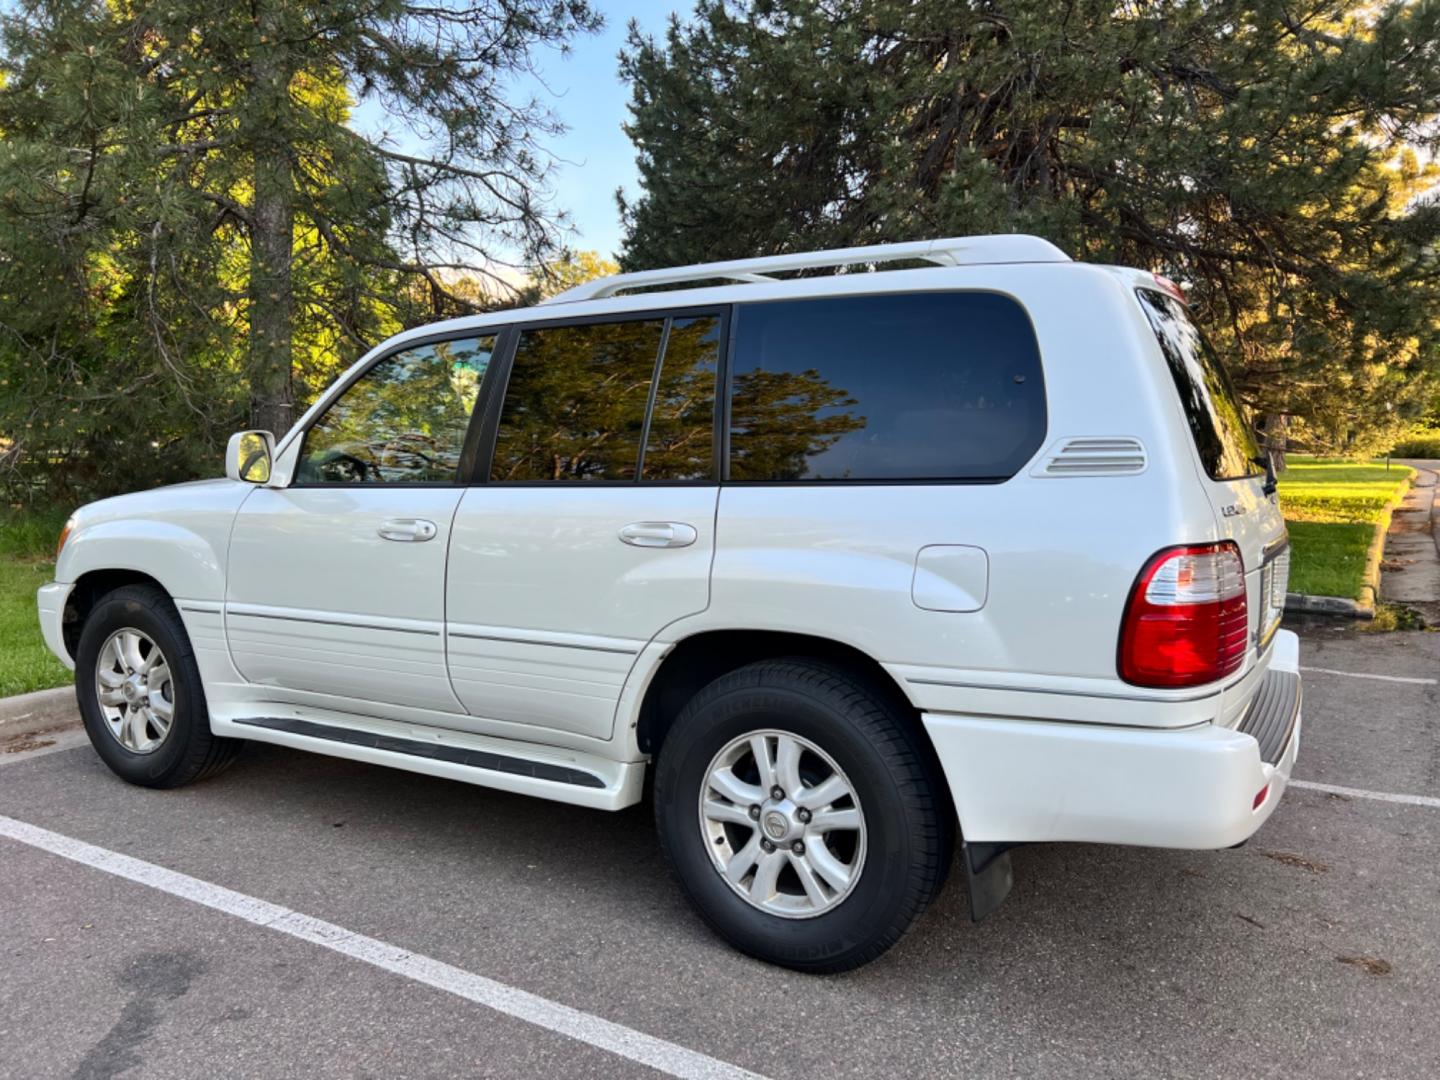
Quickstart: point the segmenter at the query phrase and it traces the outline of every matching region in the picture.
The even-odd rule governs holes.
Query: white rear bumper
[[[39,622],[46,645],[69,669],[74,670],[74,661],[66,649],[63,637],[63,615],[65,604],[72,589],[73,584],[52,582],[40,587],[37,593],[37,602]]]
[[[1251,735],[1208,724],[1176,730],[1163,730],[927,713],[922,717],[944,768],[966,842],[1076,841],[1197,849],[1225,848],[1247,839],[1270,817],[1288,782],[1301,741],[1298,712],[1289,741],[1275,765],[1262,762],[1259,743]],[[1289,632],[1280,630],[1270,668],[1298,674],[1298,640]]]

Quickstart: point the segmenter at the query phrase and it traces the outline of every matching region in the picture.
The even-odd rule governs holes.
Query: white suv
[[[225,478],[104,500],[74,515],[38,607],[48,645],[76,670],[78,699],[96,751],[126,781],[167,788],[216,771],[248,738],[611,811],[639,802],[650,765],[659,838],[684,889],[711,926],[745,952],[806,971],[842,971],[880,955],[942,889],[958,833],[974,918],[993,910],[1010,888],[1009,847],[1044,840],[1221,849],[1245,841],[1275,809],[1296,759],[1301,714],[1297,638],[1278,629],[1289,563],[1286,533],[1263,458],[1210,348],[1188,318],[1180,289],[1145,271],[1075,263],[1037,237],[991,236],[841,250],[622,275],[583,285],[536,307],[455,320],[402,333],[353,366],[280,442],[253,431],[232,438]]]

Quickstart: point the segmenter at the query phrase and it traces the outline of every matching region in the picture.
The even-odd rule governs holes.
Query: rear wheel
[[[897,942],[941,890],[953,848],[953,830],[938,771],[912,723],[881,693],[837,667],[810,658],[760,662],[727,674],[700,692],[682,711],[661,748],[655,775],[655,812],[662,846],[686,893],[709,924],[739,949],[760,959],[809,972],[841,972],[872,960]]]
[[[223,769],[234,759],[241,742],[212,735],[204,693],[195,659],[178,612],[165,594],[152,586],[125,586],[101,598],[86,618],[76,652],[76,685],[78,704],[93,747],[113,772],[131,783],[158,788],[176,787]]]

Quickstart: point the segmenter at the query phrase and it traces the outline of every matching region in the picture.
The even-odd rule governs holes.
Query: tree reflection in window
[[[1260,474],[1261,453],[1251,426],[1239,402],[1221,359],[1177,299],[1151,289],[1140,289],[1136,292],[1165,358],[1180,397],[1195,444],[1208,474],[1215,480],[1236,479]]]
[[[810,462],[847,434],[862,429],[867,421],[848,410],[859,403],[844,389],[832,387],[815,369],[793,372],[754,369],[734,374],[731,413],[731,479],[785,481],[801,479],[810,472]]]
[[[719,353],[720,321],[717,315],[673,319],[666,343],[651,419],[642,470],[643,481],[689,481],[709,479],[713,474],[713,442],[715,387]]]
[[[1044,384],[1035,336],[1026,313],[1015,300],[994,292],[961,291],[832,297],[744,304],[737,308],[732,380],[730,478],[754,482],[960,479],[992,482],[1013,475],[1042,443],[1046,424]]]
[[[438,342],[399,352],[375,365],[332,404],[306,434],[297,476],[303,482],[342,483],[376,483],[455,482],[468,424],[495,345],[495,335]]]
[[[490,476],[493,482],[631,480],[635,478],[644,418],[665,320],[600,323],[528,330],[521,335],[507,386]]]

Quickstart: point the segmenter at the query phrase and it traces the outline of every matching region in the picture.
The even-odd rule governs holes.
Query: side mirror
[[[227,446],[225,463],[226,475],[229,479],[258,484],[265,484],[269,482],[275,451],[274,437],[270,432],[251,430],[232,435]]]

